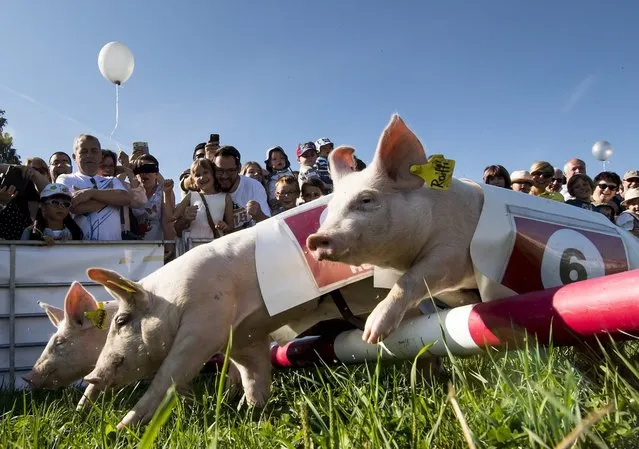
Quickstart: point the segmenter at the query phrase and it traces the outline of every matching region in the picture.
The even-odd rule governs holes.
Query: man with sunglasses
[[[631,189],[639,189],[639,170],[629,170],[624,174],[622,183],[623,183],[624,198],[626,192]]]
[[[57,182],[66,186],[73,192],[71,211],[74,215],[74,219],[84,233],[84,240],[95,240],[106,241],[121,240],[120,207],[130,205],[131,195],[117,178],[99,176],[98,171],[103,158],[101,146],[99,140],[93,136],[84,134],[77,137],[74,141],[74,147],[73,158],[78,168],[77,172],[70,174],[63,174],[58,177]]]
[[[547,190],[551,192],[561,192],[562,189],[565,183],[566,185],[566,180],[563,173],[561,169],[555,168],[550,184],[547,186]]]

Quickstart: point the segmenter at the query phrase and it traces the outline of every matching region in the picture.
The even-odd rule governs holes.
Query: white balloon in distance
[[[119,42],[110,42],[103,46],[99,53],[98,60],[99,69],[104,78],[113,83],[120,85],[126,82],[132,74],[134,69],[134,58],[132,53],[127,46]]]
[[[596,141],[592,148],[592,154],[597,160],[606,162],[611,156],[612,154],[612,148],[611,144],[607,141]]]

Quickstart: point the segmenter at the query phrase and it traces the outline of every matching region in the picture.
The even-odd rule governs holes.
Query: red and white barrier
[[[639,269],[574,283],[564,286],[525,294],[494,301],[460,307],[406,320],[383,344],[389,351],[381,350],[382,358],[412,359],[426,344],[434,343],[427,353],[435,356],[444,355],[449,351],[453,354],[462,356],[481,353],[486,346],[500,347],[508,344],[515,346],[523,341],[526,334],[535,336],[540,344],[548,344],[551,339],[554,346],[571,345],[581,341],[609,335],[616,340],[631,339],[633,334],[639,334]],[[273,346],[272,351],[272,364],[279,367],[301,366],[322,360],[328,363],[355,363],[376,360],[379,346],[362,342],[360,330],[351,330],[334,335],[309,336],[294,340],[283,346]]]

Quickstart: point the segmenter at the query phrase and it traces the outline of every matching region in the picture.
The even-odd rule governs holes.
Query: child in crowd
[[[307,142],[297,148],[296,154],[300,167],[298,178],[299,184],[301,186],[303,182],[309,179],[314,178],[321,179],[315,167],[315,165],[317,158],[317,152],[315,144],[312,142]]]
[[[333,143],[327,138],[321,138],[316,141],[316,146],[318,153],[317,159],[315,165],[316,170],[328,193],[332,192],[332,185],[333,185],[329,170],[328,156],[334,147]]]
[[[585,174],[576,173],[571,177],[567,184],[567,189],[572,199],[565,201],[568,204],[592,211],[597,211],[596,207],[592,204],[592,196],[594,189],[594,183],[592,179]]]
[[[620,204],[627,209],[616,218],[616,224],[624,229],[628,230],[635,236],[639,237],[639,189],[635,188],[633,189],[628,189],[625,193],[625,200]]]
[[[267,197],[269,205],[272,209],[277,207],[276,186],[278,180],[286,176],[293,176],[288,157],[282,148],[278,146],[267,149],[265,165],[269,175],[266,184]]]
[[[294,176],[284,176],[277,181],[276,186],[276,197],[278,205],[273,211],[272,216],[293,208],[297,205],[297,200],[300,194],[300,190],[299,185]]]
[[[77,240],[83,240],[83,232],[70,215],[70,211],[72,195],[68,187],[60,184],[49,184],[45,186],[40,195],[40,204],[33,225],[26,228],[22,236],[22,240],[36,240],[43,241],[50,246],[56,241]]]
[[[233,206],[230,194],[221,192],[216,177],[215,164],[206,158],[195,159],[192,164],[190,172],[190,181],[193,191],[189,191],[184,198],[176,208],[175,213],[176,221],[174,226],[179,237],[185,229],[190,230],[190,237],[196,239],[211,239],[218,238],[233,231]]]
[[[316,178],[312,178],[303,182],[301,188],[301,199],[300,204],[307,203],[323,196],[326,194],[325,190],[324,185],[320,179]]]
[[[246,176],[255,179],[263,185],[265,184],[265,180],[264,171],[259,163],[255,161],[250,161],[245,163],[242,167],[240,171],[240,175]]]

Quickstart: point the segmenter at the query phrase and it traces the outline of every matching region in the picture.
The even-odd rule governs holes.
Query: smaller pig
[[[430,295],[453,307],[480,301],[470,250],[470,246],[483,206],[483,191],[473,183],[453,179],[448,191],[425,186],[425,180],[411,172],[411,166],[422,166],[427,163],[427,156],[417,136],[409,129],[398,115],[394,115],[381,136],[372,163],[361,172],[355,172],[354,148],[339,147],[330,154],[331,173],[334,183],[334,193],[327,207],[327,215],[318,232],[307,237],[307,247],[317,259],[342,262],[354,265],[370,264],[404,272],[387,295],[368,316],[362,338],[373,345],[388,336],[398,326],[406,311]]]
[[[93,369],[106,340],[110,323],[117,310],[117,301],[98,302],[79,282],[73,282],[66,295],[63,309],[44,303],[39,303],[56,329],[31,371],[22,378],[34,388],[56,389],[67,386],[80,379]],[[94,399],[98,392],[92,384],[87,387],[77,409],[87,404],[87,399]]]

